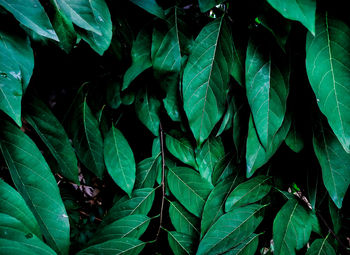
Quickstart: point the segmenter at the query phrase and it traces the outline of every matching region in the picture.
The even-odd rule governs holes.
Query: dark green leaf
[[[306,254],[307,255],[334,255],[336,254],[333,248],[329,243],[327,240],[327,236],[325,239],[316,239],[311,245]]]
[[[0,240],[1,254],[8,255],[8,254],[15,255],[30,255],[37,254],[34,250],[29,247],[25,246],[22,244],[16,241],[9,240],[0,238]]]
[[[242,206],[242,205],[256,202],[260,200],[268,194],[272,186],[269,183],[271,177],[265,176],[257,176],[239,185],[231,192],[227,198],[225,205],[225,212],[229,211],[236,207]]]
[[[223,180],[230,175],[235,172],[236,168],[235,164],[234,163],[235,158],[234,157],[232,154],[227,154],[218,161],[215,166],[212,175],[212,181],[213,185],[217,185],[219,182]]]
[[[244,68],[245,62],[245,53],[246,45],[244,45],[242,41],[237,37],[241,36],[237,33],[236,35],[233,35],[233,59],[232,68],[230,73],[233,78],[240,84],[238,85],[244,86],[245,78],[245,66]]]
[[[206,255],[223,253],[240,244],[244,240],[250,236],[260,223],[263,218],[261,214],[261,209],[265,207],[265,206],[254,204],[243,207],[239,207],[227,213],[220,217],[208,231],[203,238],[200,243],[196,254],[199,255],[206,254]]]
[[[180,202],[185,208],[196,216],[200,217],[206,200],[212,188],[212,185],[204,179],[195,171],[189,168],[183,167],[173,167],[175,168],[170,168],[167,176],[167,180],[169,188],[172,193]]]
[[[122,189],[130,196],[134,186],[136,175],[136,169],[134,156],[132,151],[127,141],[121,132],[113,126],[112,126],[105,138],[104,145],[104,157],[107,170],[110,175],[116,184]]]
[[[12,124],[2,120],[2,127],[0,131],[0,148],[10,172],[13,182],[31,210],[36,218],[38,222],[42,232],[50,246],[56,251],[64,254],[68,254],[69,244],[70,244],[69,237],[70,228],[67,214],[58,189],[56,181],[47,164],[44,158],[32,140],[19,129]]]
[[[190,127],[198,144],[202,144],[207,139],[215,125],[221,118],[225,109],[225,104],[228,88],[229,77],[232,66],[233,54],[232,37],[228,26],[223,18],[219,18],[204,27],[196,39],[183,74],[183,93],[184,109],[188,118]]]
[[[312,228],[310,217],[307,211],[299,204],[297,200],[291,199],[284,205],[278,213],[274,221],[273,226],[273,236],[275,251],[273,252],[277,255],[288,254],[296,254],[294,250],[300,250],[309,240]]]
[[[63,127],[50,110],[43,102],[38,99],[34,97],[30,97],[25,106],[25,113],[24,117],[26,120],[34,129],[48,148],[51,153],[57,162],[59,167],[57,169],[63,176],[76,183],[79,183],[78,175],[78,171],[77,160],[75,153],[70,143],[67,135]]]
[[[118,109],[121,104],[122,104],[121,93],[121,85],[119,81],[112,81],[108,83],[106,91],[106,97],[107,105],[113,109]]]
[[[254,233],[246,239],[240,244],[231,250],[223,254],[226,255],[255,255],[258,247],[259,239],[259,234],[256,234]]]
[[[38,0],[25,1],[17,0],[0,0],[0,5],[13,14],[16,19],[22,24],[35,32],[40,35],[54,40],[59,41],[59,40],[44,9]]]
[[[319,15],[316,21],[316,35],[313,36],[309,33],[307,37],[306,52],[306,68],[308,77],[312,88],[316,96],[318,105],[322,113],[326,116],[333,131],[344,148],[349,154],[350,150],[350,126],[349,104],[350,92],[349,88],[350,76],[350,46],[349,42],[350,34],[350,29],[346,24],[339,20],[330,18],[327,14]]]
[[[288,134],[285,140],[285,142],[290,149],[297,153],[299,153],[304,147],[304,142],[298,129],[296,128],[298,127],[295,122],[295,120],[293,120]]]
[[[189,255],[194,254],[194,247],[195,249],[194,243],[193,236],[192,236],[174,231],[168,231],[168,241],[170,246],[172,250],[175,255]]]
[[[304,25],[314,36],[315,34],[315,22],[316,4],[316,0],[287,0],[283,1],[275,0],[267,0],[269,4],[273,7],[286,18],[293,20],[298,21]]]
[[[342,221],[340,213],[340,210],[337,208],[332,200],[329,200],[329,211],[331,218],[333,226],[333,231],[334,229],[335,234],[338,234],[342,226]]]
[[[158,172],[161,167],[161,161],[160,154],[157,155],[153,157],[149,158],[148,158],[138,163],[136,169],[136,176],[135,189],[144,188],[148,187],[151,188],[154,186],[155,181],[157,177]]]
[[[224,1],[225,0],[198,0],[199,5],[201,12],[206,12],[208,11],[217,5]]]
[[[150,13],[162,19],[166,18],[165,17],[164,10],[159,6],[155,0],[130,0],[131,2],[145,10]]]

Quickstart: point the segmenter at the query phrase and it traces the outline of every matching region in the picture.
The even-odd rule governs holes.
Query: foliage
[[[127,1],[91,0],[0,0],[0,254],[169,254],[170,250],[175,254],[344,254],[349,251],[350,218],[348,189],[350,178],[350,22],[344,3],[340,1],[292,0],[249,0],[245,1],[217,0],[133,0]]]

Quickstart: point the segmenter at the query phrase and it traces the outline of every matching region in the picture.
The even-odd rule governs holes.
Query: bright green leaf
[[[195,236],[199,234],[199,222],[198,218],[197,218],[190,213],[177,202],[175,200],[174,202],[170,201],[169,211],[169,215],[172,224],[176,230],[178,232],[187,234],[191,236]]]
[[[136,174],[135,189],[145,188],[147,187],[152,188],[154,185],[157,175],[158,172],[161,167],[161,159],[160,154],[150,158],[146,158],[146,159],[138,163],[136,169]]]
[[[307,255],[336,255],[336,252],[335,252],[333,247],[331,246],[327,240],[327,238],[323,239],[316,239],[311,245],[306,254]]]

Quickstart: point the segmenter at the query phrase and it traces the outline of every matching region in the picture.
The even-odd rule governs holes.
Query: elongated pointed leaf
[[[176,135],[168,134],[166,136],[165,143],[166,141],[166,146],[170,153],[174,155],[177,158],[184,163],[189,165],[195,168],[198,168],[195,158],[194,150],[189,140],[181,134]]]
[[[136,174],[135,189],[146,188],[152,188],[154,185],[155,181],[157,177],[157,172],[158,174],[160,167],[161,169],[161,161],[160,154],[159,154],[154,157],[148,158],[138,163],[136,169]]]
[[[121,132],[113,126],[112,126],[105,139],[104,146],[104,156],[107,169],[108,172],[116,184],[122,189],[130,196],[134,186],[136,175],[136,171],[135,160],[131,149],[127,141]]]
[[[153,135],[158,136],[159,134],[159,125],[160,121],[159,116],[160,103],[157,98],[152,95],[149,94],[149,90],[147,88],[144,90],[140,90],[140,91],[137,96],[135,104],[135,108],[137,115],[140,120],[153,134]]]
[[[105,170],[103,152],[103,143],[102,136],[99,129],[99,125],[95,117],[87,104],[86,99],[84,101],[75,105],[75,109],[70,124],[70,131],[73,136],[73,145],[76,150],[78,157],[83,164],[94,174],[101,179],[104,171]]]
[[[135,214],[140,214],[147,215],[151,208],[153,203],[155,189],[149,188],[145,188],[139,189],[133,191],[131,198],[124,197],[114,204],[112,208],[111,208],[101,224],[101,227],[108,225],[112,222],[127,216]]]
[[[70,143],[67,135],[63,127],[50,110],[43,102],[38,99],[34,97],[30,97],[29,101],[25,105],[25,114],[24,116],[26,120],[34,129],[48,148],[51,153],[56,160],[58,164],[58,170],[60,174],[72,181],[79,184],[78,173],[77,159],[75,153]]]
[[[211,178],[214,168],[216,164],[219,160],[225,156],[224,147],[222,142],[221,137],[210,137],[202,146],[198,153],[197,152],[197,156],[196,160],[199,167],[199,171],[202,177],[206,179],[207,181],[211,183],[212,182]]]
[[[331,218],[334,232],[336,233],[334,234],[338,234],[340,230],[342,227],[342,220],[340,212],[341,211],[337,208],[332,200],[329,200],[329,211]]]
[[[265,176],[257,176],[239,185],[231,192],[227,198],[225,205],[225,212],[232,210],[232,208],[244,205],[245,204],[253,203],[258,201],[264,197],[270,192],[271,186],[269,183],[271,177]]]
[[[172,224],[176,230],[178,232],[190,235],[191,236],[195,236],[199,234],[199,220],[191,214],[177,202],[176,201],[172,202],[170,200],[169,213],[170,218]]]
[[[185,208],[196,216],[200,217],[206,200],[212,188],[212,185],[204,179],[195,171],[189,168],[183,167],[173,167],[175,168],[170,168],[167,176],[167,180],[169,188],[172,193],[180,202]]]
[[[232,67],[233,52],[232,43],[232,37],[229,29],[223,18],[219,18],[204,27],[196,39],[183,74],[183,93],[184,107],[189,123],[191,129],[198,144],[202,144],[207,139],[215,125],[219,121],[223,114],[225,109],[225,102],[228,90],[229,75]]]
[[[2,121],[2,127],[0,131],[0,148],[10,172],[13,182],[31,210],[36,218],[38,222],[42,232],[50,246],[56,251],[63,254],[67,254],[69,247],[69,236],[70,230],[68,217],[57,186],[55,179],[42,155],[39,150],[31,139],[25,135],[22,131],[6,121]]]
[[[59,40],[44,9],[38,0],[23,1],[19,0],[0,0],[0,5],[13,14],[16,19],[22,24],[35,32],[40,35],[54,40],[59,41]]]
[[[330,18],[327,14],[317,16],[316,25],[316,34],[314,38],[310,33],[307,37],[306,52],[306,68],[308,77],[312,88],[316,96],[318,105],[322,113],[326,116],[333,131],[344,148],[349,154],[350,150],[350,117],[349,113],[350,91],[350,46],[347,41],[350,37],[350,29],[346,24],[339,20]]]
[[[267,2],[286,18],[293,20],[298,21],[304,25],[314,36],[315,33],[315,22],[316,4],[316,0],[287,0],[283,1],[275,0],[267,0]]]
[[[235,157],[231,154],[227,154],[216,163],[214,170],[212,174],[212,181],[214,186],[215,186],[221,181],[226,179],[226,177],[227,177],[234,173],[236,169],[236,167],[234,164]]]
[[[289,131],[287,136],[285,140],[285,142],[290,149],[297,153],[298,153],[302,150],[304,146],[304,142],[298,128],[299,126],[296,125],[296,121],[294,120],[293,120]]]
[[[148,12],[162,19],[166,18],[165,17],[164,10],[159,6],[155,0],[130,0],[131,2]]]
[[[194,248],[195,248],[194,244],[194,240],[193,236],[187,234],[181,233],[174,231],[168,231],[168,241],[171,248],[174,254],[178,255],[189,255],[194,254]]]
[[[301,249],[308,241],[310,237],[312,226],[308,212],[300,205],[297,200],[291,199],[284,205],[278,213],[274,221],[273,226],[273,236],[275,251],[275,255],[288,254],[296,254],[295,250]]]
[[[350,164],[350,154],[346,153],[341,145],[337,139],[333,134],[331,130],[321,124],[319,130],[319,134],[314,137],[313,142],[315,153],[320,164],[322,169],[322,174],[323,182],[331,198],[338,208],[341,208],[342,206],[343,199],[350,183],[350,172],[347,166]]]
[[[120,219],[102,228],[96,232],[91,240],[90,239],[89,245],[92,245],[105,242],[110,240],[122,238],[126,237],[135,238],[139,238],[146,230],[149,224],[151,219],[145,215],[136,214],[134,215],[130,215]]]
[[[0,247],[2,248],[1,251],[4,255],[6,254],[17,255],[30,255],[35,254],[35,251],[32,249],[16,241],[5,239],[0,238]]]
[[[246,89],[248,101],[251,109],[255,125],[259,139],[264,148],[269,148],[275,135],[282,125],[285,116],[287,99],[289,87],[288,80],[289,80],[288,73],[285,72],[286,67],[280,66],[289,61],[279,62],[275,56],[267,46],[258,41],[256,37],[252,37],[248,44],[246,59]]]
[[[333,247],[331,246],[327,240],[327,238],[323,239],[316,239],[311,245],[306,254],[307,255],[334,255],[336,254]]]
[[[133,238],[129,238],[125,238],[115,239],[91,246],[77,253],[77,255],[91,255],[104,253],[102,254],[106,255],[136,255],[140,253],[144,247],[145,243],[137,239]]]
[[[41,233],[39,225],[32,212],[31,212],[22,196],[14,189],[0,178],[0,213],[8,214],[8,215],[13,217],[19,221],[34,234],[41,239]]]
[[[151,55],[151,36],[149,32],[144,29],[138,33],[135,41],[133,42],[132,51],[131,49],[132,65],[128,69],[124,75],[122,90],[125,90],[130,85],[132,81],[144,71],[152,66]]]
[[[198,2],[201,12],[206,12],[213,8],[214,7],[224,1],[222,0],[198,0]]]
[[[240,244],[244,240],[250,236],[260,223],[262,220],[261,209],[265,206],[254,204],[243,207],[237,208],[230,212],[220,217],[216,222],[208,231],[203,238],[200,243],[196,255],[206,254],[208,255],[213,254],[218,254],[226,252],[232,248]]]
[[[218,219],[220,217],[224,214],[224,210],[225,202],[230,193],[237,185],[241,179],[237,176],[233,177],[230,177],[223,181],[217,184],[208,197],[204,207],[202,216],[201,225],[201,236],[202,238],[207,231]]]
[[[232,68],[230,73],[233,78],[237,81],[239,85],[244,86],[245,78],[245,66],[246,44],[242,42],[244,41],[239,39],[240,35],[240,33],[233,34],[233,59]]]
[[[250,236],[240,244],[231,250],[223,254],[228,255],[254,255],[256,252],[258,247],[259,239],[259,234],[256,234],[254,233]]]

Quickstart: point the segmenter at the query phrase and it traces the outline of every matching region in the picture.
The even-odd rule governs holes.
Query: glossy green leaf
[[[198,144],[202,144],[207,139],[215,125],[221,118],[224,113],[230,72],[232,67],[233,54],[232,37],[228,26],[223,18],[219,18],[204,27],[201,31],[196,39],[183,74],[183,89],[182,87],[184,105],[184,109],[188,119],[190,127]]]
[[[56,181],[47,164],[44,158],[32,140],[19,129],[12,124],[2,120],[2,127],[0,131],[0,148],[10,172],[13,182],[31,210],[36,218],[43,234],[49,244],[54,250],[67,255],[70,243],[69,238],[70,228],[67,214],[58,189]]]
[[[169,168],[167,179],[168,184],[169,188],[172,193],[185,208],[196,216],[200,217],[206,200],[212,188],[212,185],[200,176],[198,172],[186,167],[175,167],[173,168]]]
[[[202,238],[207,231],[218,219],[220,217],[224,214],[224,210],[225,202],[230,193],[237,185],[241,180],[237,175],[234,177],[228,177],[223,181],[217,184],[208,197],[204,206],[201,223],[201,236]]]
[[[208,231],[203,238],[200,243],[196,255],[208,254],[207,255],[223,253],[240,244],[244,240],[250,236],[260,223],[263,218],[261,214],[261,210],[264,206],[254,204],[243,207],[239,207],[225,214],[218,219],[212,226]]]
[[[306,255],[334,255],[337,253],[333,250],[335,249],[328,243],[327,238],[324,239],[317,239],[312,243],[310,247],[306,253]]]
[[[195,248],[194,243],[193,236],[187,234],[181,233],[174,231],[168,231],[168,241],[171,249],[175,255],[189,255],[194,254],[194,250]]]
[[[146,187],[151,188],[154,186],[157,175],[158,172],[161,167],[161,159],[160,154],[157,155],[153,157],[149,158],[148,158],[138,163],[136,169],[136,174],[135,189],[146,188]]]
[[[276,216],[273,225],[273,235],[274,245],[275,251],[273,252],[277,255],[288,254],[296,254],[295,250],[300,250],[308,241],[310,237],[312,226],[308,212],[304,208],[303,206],[299,204],[297,200],[291,199],[283,206]]]
[[[314,135],[313,143],[316,156],[321,166],[322,170],[322,174],[323,182],[331,198],[338,208],[341,208],[342,206],[343,199],[350,183],[350,173],[348,167],[350,163],[350,154],[346,153],[336,137],[334,135],[331,130],[321,124],[320,126],[319,133]]]
[[[12,13],[17,20],[22,24],[35,32],[40,35],[54,40],[59,41],[59,40],[54,30],[46,13],[39,0],[22,1],[20,0],[0,0],[0,6],[2,6],[7,10]]]
[[[70,127],[69,127],[73,137],[73,144],[79,159],[88,169],[98,177],[102,180],[103,173],[105,169],[104,162],[103,147],[103,143],[102,136],[100,132],[98,122],[88,106],[85,98],[83,102],[79,102],[74,106],[75,108],[73,114],[71,118]]]
[[[126,237],[135,238],[139,238],[146,230],[149,224],[151,219],[145,215],[136,214],[134,215],[130,215],[120,219],[107,225],[96,232],[93,236],[88,245],[92,245],[105,242],[110,240],[122,238]]]
[[[213,8],[214,7],[224,1],[222,0],[198,0],[199,5],[201,12],[206,12]]]
[[[231,192],[227,198],[225,205],[225,212],[229,211],[236,207],[242,206],[242,205],[256,202],[260,200],[268,194],[272,186],[269,184],[271,177],[267,176],[262,176],[262,175],[253,178],[239,185]]]
[[[168,201],[170,202],[169,211],[169,215],[172,224],[176,230],[178,232],[190,235],[191,236],[195,236],[199,234],[199,222],[198,218],[195,217],[184,208],[182,207],[180,203],[176,202]]]
[[[32,212],[31,212],[22,196],[14,189],[0,178],[0,212],[11,216],[19,221],[29,230],[38,237],[41,238],[41,233],[39,225]]]
[[[275,136],[270,147],[266,151],[260,143],[256,132],[252,118],[250,118],[249,125],[247,143],[246,155],[247,171],[246,175],[248,178],[252,176],[256,170],[263,166],[275,153],[287,135],[290,127],[291,121],[289,116],[287,115],[282,126]]]
[[[133,238],[129,238],[125,237],[126,238],[115,239],[91,246],[82,250],[77,253],[77,255],[92,255],[96,254],[111,255],[136,255],[140,253],[144,247],[145,243],[137,239]]]
[[[245,78],[245,55],[246,45],[242,42],[244,41],[239,39],[240,36],[238,32],[237,34],[233,34],[233,59],[232,68],[230,73],[233,78],[237,81],[239,85],[244,86]]]
[[[234,173],[236,169],[235,162],[235,156],[234,158],[233,154],[227,154],[218,161],[215,165],[212,175],[212,182],[214,186],[218,184],[220,181],[225,180],[225,178]]]
[[[316,36],[308,34],[306,48],[306,68],[308,77],[312,88],[316,96],[318,105],[322,113],[326,116],[333,131],[344,148],[349,154],[350,150],[350,125],[349,104],[350,92],[349,88],[350,76],[350,46],[349,42],[350,34],[350,29],[346,24],[339,20],[331,18],[326,14],[317,16],[316,25]]]
[[[198,168],[196,163],[194,150],[191,144],[191,143],[183,134],[173,132],[175,133],[172,133],[166,134],[166,138],[165,140],[167,149],[168,149],[170,153],[184,163],[189,165],[195,168]]]
[[[128,88],[132,81],[144,71],[152,66],[151,55],[151,37],[149,32],[143,29],[138,34],[133,44],[131,52],[132,64],[128,69],[124,75],[122,90]]]
[[[150,94],[149,95],[149,91],[147,88],[143,90],[140,90],[136,98],[135,106],[135,110],[139,119],[153,134],[153,135],[158,136],[159,134],[159,126],[160,122],[159,117],[160,103],[157,98]]]
[[[177,73],[166,73],[160,78],[161,80],[161,85],[164,89],[166,93],[166,97],[163,100],[164,107],[166,111],[169,116],[173,121],[180,122],[181,120],[181,114],[182,108],[180,98],[180,87],[181,85],[179,79],[179,74]]]
[[[154,15],[162,19],[166,18],[165,17],[164,10],[157,4],[156,0],[129,0],[133,3],[141,8]]]
[[[202,145],[201,149],[197,153],[197,158],[196,158],[199,169],[200,175],[211,183],[212,182],[211,178],[214,168],[216,164],[219,160],[225,156],[224,147],[222,142],[221,137],[211,137]]]
[[[77,159],[74,151],[71,145],[67,135],[64,129],[60,123],[47,106],[41,101],[37,98],[31,96],[25,105],[25,112],[24,117],[26,120],[33,128],[45,144],[55,159],[59,166],[57,169],[63,176],[76,183],[79,183],[78,172]]]
[[[287,0],[283,1],[275,0],[267,0],[268,3],[287,19],[298,21],[304,25],[312,34],[315,34],[315,22],[316,4],[316,0]]]
[[[295,120],[293,120],[289,131],[287,136],[285,140],[285,142],[290,149],[297,153],[299,153],[304,147],[304,142],[298,129],[298,127],[295,122]]]
[[[223,254],[228,255],[252,255],[256,254],[259,242],[259,234],[257,234],[253,233],[253,234],[243,241],[242,243],[235,247],[231,250]]]
[[[284,64],[282,61],[278,61],[277,57],[271,52],[270,48],[261,43],[257,38],[253,37],[248,44],[246,59],[246,91],[249,104],[252,112],[253,118],[259,139],[262,145],[265,149],[271,146],[272,142],[276,134],[282,125],[286,111],[286,104],[289,88],[289,74],[285,72],[287,67],[283,66],[287,61],[283,58]]]
[[[0,238],[0,247],[2,248],[0,252],[1,255],[9,255],[7,254],[16,255],[31,255],[35,254],[35,251],[32,249],[16,241],[5,239]]]
[[[131,198],[124,197],[115,203],[103,220],[101,227],[105,226],[117,220],[130,215],[136,214],[140,214],[147,215],[150,210],[152,206],[155,194],[154,195],[155,189],[149,188],[145,188],[139,189],[133,191]]]
[[[112,126],[105,138],[104,145],[104,157],[107,170],[110,175],[116,184],[122,189],[130,196],[134,186],[136,175],[136,169],[134,156],[132,151],[127,141],[121,132],[113,126]]]

